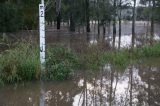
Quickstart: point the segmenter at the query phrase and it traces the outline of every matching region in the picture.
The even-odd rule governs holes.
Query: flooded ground
[[[11,85],[6,85],[0,89],[0,105],[3,106],[60,106],[160,106],[160,58],[158,59],[148,59],[141,63],[142,64],[129,65],[126,69],[122,70],[118,70],[108,64],[101,69],[95,72],[89,71],[78,71],[72,79],[66,81],[58,82],[44,82],[43,85],[39,82],[33,82],[21,84]],[[41,100],[43,96],[44,100]],[[40,92],[43,90],[43,93]]]
[[[100,30],[100,34],[98,34],[98,31],[97,24],[91,24],[91,31],[90,33],[86,33],[85,31],[85,27],[81,26],[78,28],[76,28],[76,32],[71,32],[67,31],[69,30],[68,26],[62,26],[60,30],[58,30],[57,31],[56,26],[46,26],[46,42],[47,44],[56,43],[62,43],[66,45],[67,47],[76,48],[78,48],[76,47],[82,44],[80,43],[84,43],[86,42],[90,44],[97,44],[98,41],[107,43],[104,45],[107,46],[112,46],[112,39],[113,35],[112,33],[113,29],[112,28],[112,23],[110,26],[106,26],[106,32],[107,33],[103,34],[103,29],[101,25]],[[136,21],[135,30],[136,34],[136,38],[135,40],[136,46],[142,45],[146,43],[148,39],[147,35],[150,36],[150,27],[147,25],[150,23],[143,21]],[[132,23],[129,21],[126,21],[122,22],[122,32],[121,43],[120,47],[122,48],[131,46],[132,30]],[[14,33],[10,34],[12,39],[18,39],[17,36],[19,37],[20,36],[23,38],[25,38],[29,36],[32,36],[32,39],[36,40],[34,41],[39,41],[39,35],[38,30],[34,30],[30,31],[21,31],[17,33]],[[155,31],[153,40],[160,41],[160,29],[159,31],[160,26],[159,24],[155,24]],[[115,46],[118,47],[119,37],[119,29],[118,22],[116,26],[117,28],[117,33],[115,41]],[[0,43],[0,46],[4,46],[6,45],[1,45]]]
[[[160,59],[146,59],[145,61],[139,64],[129,65],[126,69],[122,70],[115,69],[108,64],[95,72],[85,71],[77,71],[73,78],[69,80],[61,82],[38,82],[40,81],[22,84],[10,85],[6,85],[0,89],[0,106],[61,106],[160,106]],[[68,32],[68,28],[64,27],[60,30],[56,30],[54,26],[52,27],[47,27],[46,32],[46,39],[47,45],[52,43],[56,44],[59,43],[63,43],[67,47],[72,48],[78,51],[82,50],[86,46],[84,42],[91,44],[95,44],[99,41],[98,36],[106,41],[105,46],[111,45],[112,37],[112,28],[110,28],[106,27],[106,31],[108,31],[104,36],[102,33],[102,28],[99,36],[96,30],[97,30],[96,26],[92,26],[92,32],[87,34],[81,29],[78,33],[78,28],[76,33]],[[127,47],[131,45],[131,23],[127,22],[122,24],[122,30],[121,47]],[[136,32],[137,36],[143,37],[147,31],[147,27],[145,23],[136,23]],[[38,31],[22,31],[17,34],[24,38],[29,35],[36,41],[39,41]],[[160,40],[160,36],[159,25],[156,25],[155,34],[155,40]],[[118,30],[117,28],[116,46],[118,46]],[[137,40],[137,44],[142,43]],[[11,36],[16,37],[12,33]]]

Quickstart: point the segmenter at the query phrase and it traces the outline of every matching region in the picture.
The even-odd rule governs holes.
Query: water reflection
[[[101,68],[101,70],[94,73],[89,71],[77,72],[75,76],[72,80],[68,80],[63,82],[44,82],[44,100],[45,106],[160,106],[160,66],[160,61],[154,60],[149,61],[144,63],[133,65],[128,66],[125,70],[118,70],[108,64],[104,67]],[[7,85],[0,89],[0,102],[1,106],[37,106],[41,105],[40,96],[40,82],[33,82],[29,83],[14,85]],[[154,62],[158,63],[159,64],[154,64]]]

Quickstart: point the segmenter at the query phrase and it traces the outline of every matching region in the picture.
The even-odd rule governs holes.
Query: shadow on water
[[[32,82],[23,84],[11,85],[7,85],[0,89],[0,102],[1,106],[159,106],[160,104],[160,81],[159,83],[160,77],[160,59],[149,59],[145,62],[140,64],[130,65],[124,70],[119,70],[115,68],[108,64],[106,66],[102,67],[100,71],[93,72],[89,71],[78,71],[75,75],[72,80],[63,81],[45,82],[44,83],[38,82]]]

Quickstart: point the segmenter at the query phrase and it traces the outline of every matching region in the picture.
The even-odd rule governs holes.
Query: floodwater
[[[76,28],[76,32],[70,32],[68,31],[69,29],[67,25],[66,26],[62,26],[60,30],[58,30],[57,31],[56,26],[46,26],[46,45],[54,43],[55,44],[62,43],[68,47],[73,48],[73,49],[76,48],[83,43],[96,44],[99,42],[104,42],[107,44],[104,46],[112,46],[113,37],[113,33],[112,24],[110,24],[110,26],[105,25],[107,26],[105,28],[106,32],[107,33],[103,34],[103,29],[101,25],[100,30],[100,34],[98,34],[98,28],[97,24],[92,24],[91,22],[91,31],[90,33],[86,33],[85,28],[84,26],[79,26],[81,27]],[[145,21],[136,21],[135,27],[136,37],[135,42],[136,46],[140,46],[146,43],[147,43],[148,37],[150,34],[150,23],[149,23]],[[132,36],[132,23],[129,21],[122,21],[122,30],[121,43],[120,47],[123,48],[129,47],[131,46]],[[30,38],[36,40],[34,41],[39,41],[39,35],[38,30],[32,30],[30,31],[21,31],[17,33],[10,34],[12,39],[20,39],[16,37],[19,36],[17,37],[21,36],[23,38],[30,36],[33,38]],[[159,27],[160,29],[160,24],[155,24],[154,36],[153,40],[158,41],[160,41],[160,32]],[[116,29],[117,27],[115,42],[115,46],[118,47],[119,37],[119,26],[117,22]],[[0,44],[0,47],[3,48],[1,46],[5,46]]]
[[[98,71],[98,70],[94,72],[90,71],[77,71],[73,78],[65,81],[43,82],[43,86],[41,82],[33,82],[20,84],[10,85],[6,85],[0,89],[0,106],[160,106],[160,58],[158,59],[147,59],[139,64],[129,65],[126,69],[122,70],[116,69],[108,64],[107,64]]]
[[[54,26],[52,27],[48,27],[46,31],[47,42],[50,43],[54,43],[52,42],[60,43],[58,42],[64,43],[70,47],[72,48],[73,44],[77,46],[73,48],[76,48],[82,41],[84,44],[84,41],[88,42],[90,44],[96,44],[99,42],[105,42],[106,44],[106,46],[112,46],[113,37],[113,33],[112,24],[110,26],[106,26],[105,28],[106,32],[107,33],[103,34],[103,29],[101,25],[100,29],[100,33],[98,35],[98,25],[96,24],[91,24],[91,32],[89,33],[85,33],[85,27],[81,27],[76,29],[76,33],[72,33],[67,31],[68,30],[67,27],[63,27],[63,29],[57,31]],[[150,35],[150,27],[148,22],[144,21],[136,21],[135,28],[136,35],[135,42],[135,46],[142,46],[142,45],[147,43],[148,38],[147,34]],[[132,23],[129,21],[125,21],[123,22],[122,23],[122,29],[121,43],[120,47],[122,48],[126,48],[131,47],[132,39]],[[158,41],[160,41],[160,29],[159,31],[160,26],[159,24],[155,24],[155,27],[153,40]],[[115,45],[118,49],[119,37],[119,26],[117,22],[116,28],[117,28],[115,41]]]
[[[0,88],[0,106],[160,106],[160,58],[158,59],[147,59],[142,61],[138,64],[130,65],[125,69],[121,70],[115,68],[108,64],[107,64],[99,70],[93,72],[88,70],[78,71],[75,74],[71,79],[64,81],[42,82],[37,81],[20,84],[10,85],[6,85]],[[99,41],[99,37],[106,41],[108,45],[112,45],[112,28],[105,27],[107,31],[105,35],[102,34],[103,32],[101,27],[100,35],[97,34],[97,29],[95,25],[91,25],[91,33],[86,34],[82,27],[79,32],[77,28],[77,33],[68,32],[67,26],[60,30],[55,30],[55,27],[46,27],[46,41],[47,45],[52,44],[63,43],[67,47],[74,49],[79,52],[81,50],[86,46],[84,42],[91,44],[95,44]],[[122,23],[122,30],[121,47],[129,47],[131,44],[131,23]],[[138,37],[144,37],[147,31],[147,27],[145,22],[136,23],[136,33]],[[22,31],[17,33],[23,37],[23,38],[29,35],[32,36],[32,40],[39,41],[38,35],[38,31],[31,31],[25,32]],[[160,34],[159,30],[160,26],[156,25],[155,30],[155,35],[154,39],[157,41],[160,41]],[[116,47],[118,47],[118,28],[117,30]],[[137,44],[141,44],[144,42],[140,42],[137,38]]]

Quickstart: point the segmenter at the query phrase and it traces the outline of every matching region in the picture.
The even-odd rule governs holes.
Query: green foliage
[[[14,0],[9,0],[11,1],[6,2],[8,1],[0,3],[0,32],[14,32],[20,29],[33,29],[37,27],[38,25],[38,5],[40,1],[36,0],[23,0],[19,1],[21,0],[16,1]]]
[[[140,59],[151,57],[160,57],[160,44],[158,43],[151,46],[150,44],[150,46],[148,45],[141,48],[136,48],[132,50],[123,50],[113,53],[115,52],[109,52],[105,53],[103,58],[105,62],[112,63],[113,66],[114,64],[117,68],[118,65],[119,69],[121,67],[123,68],[124,66],[124,68],[129,64],[132,62],[134,62]]]
[[[38,25],[38,6],[40,2],[39,0],[20,0],[22,1],[15,2],[13,3],[17,5],[19,11],[18,12],[20,13],[18,13],[21,17],[22,22],[21,23],[21,27],[24,29],[35,29]]]
[[[0,32],[11,32],[16,31],[20,26],[20,22],[19,24],[20,20],[18,16],[18,10],[16,6],[8,3],[4,3],[6,4],[0,4]]]
[[[0,72],[0,77],[2,81],[8,83],[12,83],[22,81],[27,81],[35,79],[39,77],[39,69],[40,71],[39,62],[39,56],[37,50],[38,50],[37,47],[34,47],[30,45],[32,44],[24,43],[20,43],[13,49],[9,50],[4,53],[1,54],[0,65],[1,63]]]
[[[114,66],[115,68],[122,69],[126,68],[127,65],[140,59],[142,59],[150,57],[160,57],[160,43],[159,43],[152,45],[148,45],[141,48],[136,48],[132,50],[124,49],[117,51],[110,51],[112,50],[105,51],[98,45],[92,45],[86,48],[83,53],[77,55],[72,51],[61,46],[49,47],[48,47],[46,59],[46,67],[45,76],[46,80],[64,80],[70,77],[71,74],[73,74],[75,69],[80,69],[79,64],[81,65],[81,68],[84,68],[88,70],[98,70],[98,69],[106,64],[110,64]],[[0,54],[0,85],[2,85],[5,83],[13,83],[23,81],[27,81],[39,79],[40,75],[40,71],[39,52],[38,47],[34,44],[22,42],[21,43],[17,43],[15,47]]]
[[[160,44],[159,43],[152,46],[146,46],[141,49],[141,53],[143,57],[159,57],[160,55]]]
[[[78,60],[76,56],[73,52],[74,51],[68,50],[70,49],[66,49],[63,47],[59,47],[61,46],[58,47],[50,48],[47,53],[47,57],[46,66],[47,71],[46,75],[48,80],[62,80],[66,79],[71,75],[69,74],[73,73],[73,69],[78,65]]]
[[[119,68],[124,68],[128,65],[130,60],[129,59],[129,53],[127,51],[123,50],[122,51],[114,52],[108,52],[104,54],[103,59],[104,63],[110,63],[116,67]]]
[[[81,69],[94,70],[92,71],[99,70],[100,66],[104,65],[103,64],[102,58],[103,54],[103,52],[102,48],[98,45],[90,45],[90,46],[86,48],[87,49],[83,51],[85,52],[79,55],[79,59],[80,63],[79,61],[81,68]]]

